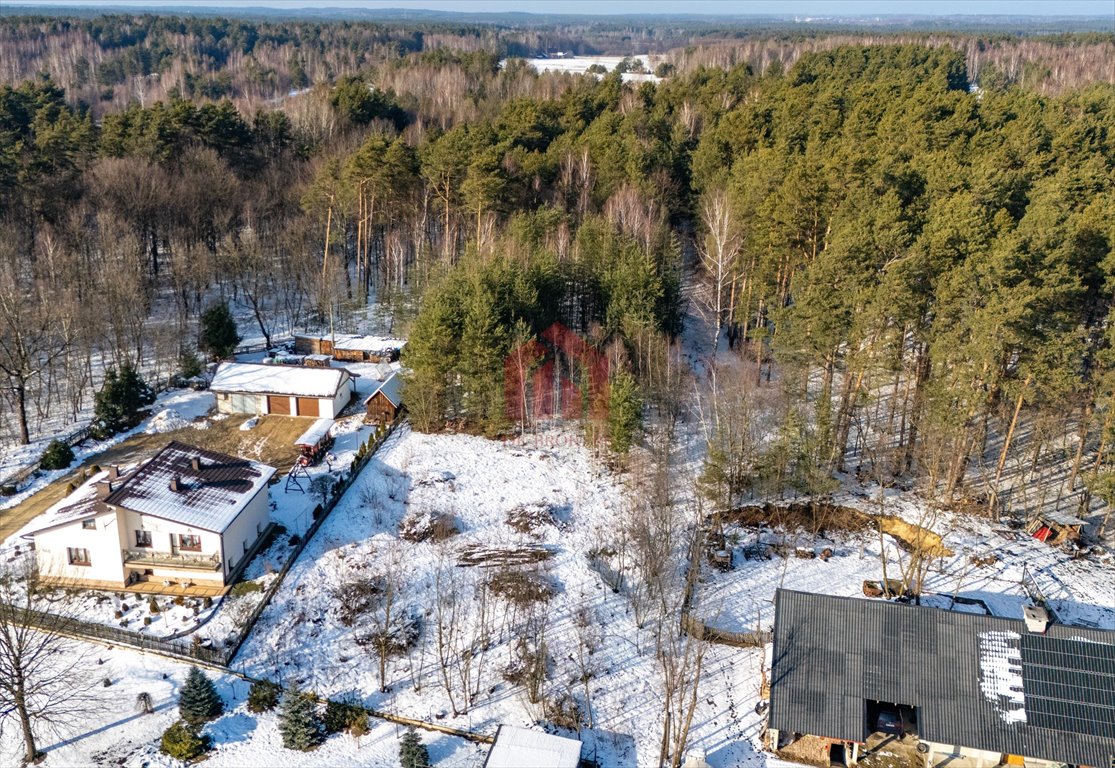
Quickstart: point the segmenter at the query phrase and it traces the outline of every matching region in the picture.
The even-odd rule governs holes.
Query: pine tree
[[[207,721],[212,720],[221,715],[224,708],[223,703],[211,680],[196,667],[191,667],[184,685],[179,696],[179,708],[182,719],[187,723],[193,725],[199,725]]]
[[[622,455],[628,452],[642,426],[642,405],[637,384],[633,376],[627,370],[621,370],[612,379],[609,389],[609,406],[607,420],[608,426],[609,446],[614,453]]]
[[[209,353],[215,359],[227,358],[232,354],[240,340],[235,321],[226,302],[219,302],[211,305],[204,311],[201,317],[199,348]]]
[[[405,732],[400,741],[400,762],[401,768],[427,768],[430,764],[428,750],[414,729],[410,728]]]
[[[125,364],[118,373],[115,369],[108,369],[102,388],[95,396],[95,419],[93,425],[93,436],[102,439],[134,426],[140,420],[142,409],[152,404],[155,400],[155,393],[143,380],[131,365]]]
[[[323,741],[323,731],[322,724],[317,712],[316,704],[310,695],[301,691],[297,685],[291,685],[283,699],[280,715],[279,729],[282,736],[284,748],[308,752]]]

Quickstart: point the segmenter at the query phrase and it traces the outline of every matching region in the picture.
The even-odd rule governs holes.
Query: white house
[[[172,441],[147,461],[122,474],[114,467],[94,475],[68,496],[54,505],[28,525],[23,536],[33,540],[40,577],[58,584],[109,589],[125,587],[140,581],[167,582],[176,586],[193,585],[213,588],[216,593],[234,582],[270,528],[268,482],[277,470],[265,465]]]
[[[352,398],[354,386],[352,377],[346,369],[240,363],[222,363],[218,368],[210,385],[210,390],[216,393],[217,410],[221,413],[269,414],[323,418],[336,418]]]
[[[494,743],[484,763],[484,768],[524,768],[528,765],[532,768],[576,768],[580,765],[581,741],[516,726],[499,725]]]

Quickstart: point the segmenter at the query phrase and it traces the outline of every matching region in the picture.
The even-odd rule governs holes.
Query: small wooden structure
[[[1031,521],[1026,530],[1029,535],[1043,542],[1054,546],[1079,540],[1087,521],[1064,512],[1049,512],[1037,515]]]
[[[397,373],[393,373],[378,386],[364,401],[366,411],[365,422],[371,424],[387,424],[393,421],[403,406],[401,394],[402,388],[401,378]]]
[[[331,419],[323,418],[314,421],[312,425],[293,443],[300,451],[298,462],[304,466],[310,466],[319,463],[333,445],[334,440],[330,433],[331,428],[335,422]]]
[[[318,354],[313,354],[307,355],[303,358],[303,363],[306,367],[323,368],[328,368],[332,359],[332,355]]]
[[[330,355],[336,359],[349,362],[395,362],[399,357],[406,340],[386,337],[340,334],[320,336],[301,334],[294,336],[295,352],[302,355]]]

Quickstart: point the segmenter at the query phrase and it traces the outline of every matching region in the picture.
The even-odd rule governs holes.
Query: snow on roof
[[[979,633],[979,672],[981,692],[995,708],[1002,720],[1008,723],[1027,721],[1022,669],[1023,664],[1019,633],[1010,631],[987,631]]]
[[[515,726],[501,725],[498,730],[495,743],[491,749],[485,763],[485,768],[523,768],[527,766],[534,768],[577,768],[580,761],[581,741]]]
[[[264,486],[277,470],[267,465],[175,442],[171,442],[120,484],[104,501],[109,504],[209,531],[222,533]]]
[[[35,533],[96,514],[111,510],[99,496],[97,486],[109,476],[108,469],[93,475],[73,492],[56,502],[42,513],[31,520],[21,532],[22,537],[30,537]]]
[[[363,401],[366,406],[377,393],[382,393],[396,408],[400,406],[402,402],[401,396],[402,386],[402,378],[395,373],[393,373],[385,380]]]
[[[342,368],[318,368],[240,363],[221,363],[210,385],[211,390],[219,392],[290,395],[306,397],[333,398],[350,375]]]
[[[294,446],[314,446],[323,438],[327,435],[334,423],[334,419],[322,418],[314,421],[311,425],[299,438],[294,441]]]
[[[373,353],[382,353],[402,349],[406,342],[404,339],[385,337],[348,335],[342,336],[338,335],[333,345],[334,349],[358,351]]]

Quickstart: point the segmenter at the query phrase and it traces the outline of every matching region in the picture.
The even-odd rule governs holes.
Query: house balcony
[[[140,549],[126,549],[122,551],[125,566],[150,568],[151,567],[167,567],[188,569],[204,571],[218,571],[221,567],[221,562],[219,554],[204,555],[200,554],[180,554]]]

